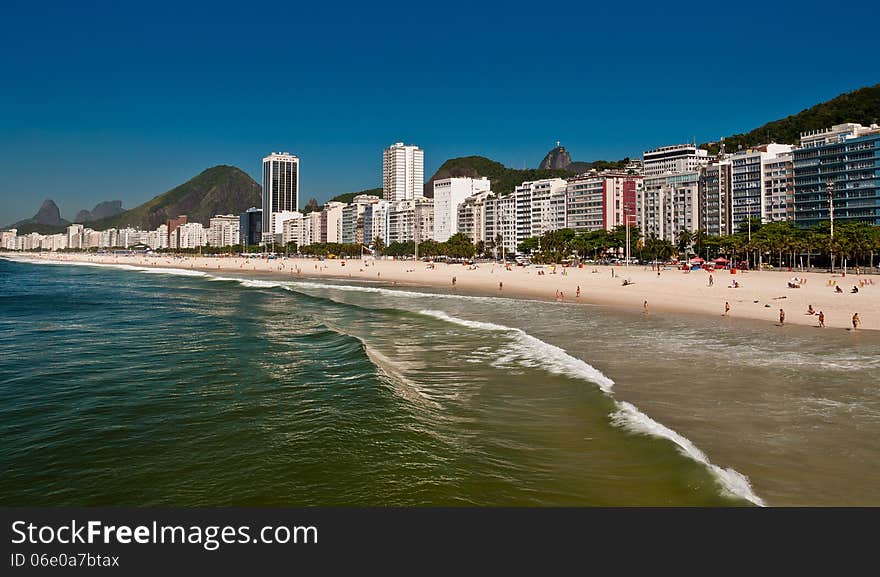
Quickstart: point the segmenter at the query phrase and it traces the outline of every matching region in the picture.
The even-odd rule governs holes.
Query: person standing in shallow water
[[[726,301],[725,304],[725,309],[724,316],[729,316],[730,307],[729,302]]]
[[[859,315],[857,312],[853,314],[852,321],[853,330],[857,330],[860,325],[860,320]]]
[[[820,310],[818,314],[818,325],[821,329],[825,327],[825,317],[824,312]]]
[[[780,326],[784,326],[785,317],[785,313],[784,311],[781,307],[779,310],[779,320]]]

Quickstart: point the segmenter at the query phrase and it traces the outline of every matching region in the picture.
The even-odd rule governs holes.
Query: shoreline
[[[80,263],[186,269],[212,273],[257,273],[292,278],[322,278],[376,282],[391,286],[449,289],[465,294],[608,306],[641,314],[699,314],[724,319],[725,301],[730,303],[730,317],[771,322],[779,329],[779,307],[785,310],[785,325],[818,326],[817,315],[805,314],[809,305],[824,312],[826,328],[851,329],[852,314],[858,312],[861,322],[859,330],[880,330],[880,284],[864,284],[856,294],[849,293],[851,287],[874,277],[811,272],[737,271],[735,275],[726,269],[712,272],[713,286],[709,286],[709,272],[666,269],[658,273],[643,265],[631,266],[584,265],[580,268],[548,265],[523,267],[512,266],[509,271],[500,263],[478,263],[476,268],[458,264],[366,259],[362,260],[294,258],[263,259],[259,258],[152,255],[103,255],[71,253],[37,253],[26,255],[1,255],[11,260]],[[807,280],[799,289],[787,288],[792,276]],[[845,292],[836,294],[830,282],[837,283]],[[729,288],[733,280],[737,280],[741,288]],[[622,286],[624,278],[631,280],[632,284]]]

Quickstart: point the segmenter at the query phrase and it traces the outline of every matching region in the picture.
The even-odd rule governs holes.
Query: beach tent
[[[719,257],[715,259],[714,258],[713,262],[718,263],[728,263],[729,261],[723,257]]]

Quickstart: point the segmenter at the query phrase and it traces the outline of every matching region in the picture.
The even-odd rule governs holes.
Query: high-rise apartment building
[[[566,189],[567,183],[563,178],[553,178],[529,182],[525,182],[515,188],[513,195],[515,199],[515,209],[516,243],[520,243],[530,237],[540,236],[549,231],[564,228],[565,224]]]
[[[630,218],[630,224],[635,224],[637,192],[642,188],[642,176],[612,172],[597,174],[587,174],[569,180],[566,189],[567,201],[565,226],[579,232],[602,230],[611,230],[616,226],[626,224],[626,216]]]
[[[298,207],[299,183],[299,158],[286,152],[278,153],[274,152],[262,160],[262,233],[266,236],[276,235],[274,214],[285,211],[296,211]]]
[[[756,218],[768,223],[771,219],[770,198],[766,191],[765,168],[768,162],[774,161],[779,155],[790,153],[793,147],[789,145],[770,143],[739,152],[730,157],[731,165],[731,228],[735,232],[740,224],[751,218]]]
[[[720,160],[703,167],[700,171],[699,184],[699,203],[698,228],[704,231],[708,236],[719,236],[731,234],[730,223],[731,173],[731,165],[729,160]]]
[[[642,172],[644,176],[657,176],[670,173],[691,172],[695,171],[708,162],[708,151],[698,148],[693,144],[681,144],[679,145],[665,146],[644,152]]]
[[[383,199],[393,203],[403,200],[412,200],[423,196],[424,180],[424,152],[417,146],[398,142],[385,149],[383,153]]]
[[[676,242],[680,231],[696,232],[698,224],[699,202],[699,186],[700,172],[692,171],[645,177],[643,188],[638,192],[636,211],[638,225],[646,238],[653,235],[661,239]]]
[[[239,229],[240,241],[245,247],[257,244],[261,242],[262,238],[263,211],[257,207],[252,207],[239,215]]]
[[[865,126],[848,124],[835,126],[829,129],[802,134],[801,142],[802,147],[793,151],[794,191],[794,215],[797,226],[810,227],[830,220],[830,208],[833,194],[834,218],[835,222],[857,221],[880,225],[880,125]]]
[[[443,179],[434,181],[434,239],[438,242],[444,242],[459,231],[458,220],[458,207],[468,197],[490,190],[490,181],[485,177],[478,179],[464,177]]]

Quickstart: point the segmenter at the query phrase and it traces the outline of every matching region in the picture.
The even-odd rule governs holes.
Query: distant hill
[[[357,192],[343,193],[332,198],[327,202],[338,202],[351,203],[354,197],[362,194],[369,195],[373,195],[382,198],[383,194],[383,188],[374,188],[372,189],[368,189]]]
[[[851,122],[866,125],[880,122],[880,83],[846,93],[785,118],[767,123],[749,132],[724,137],[725,152],[734,152],[741,147],[746,148],[760,144],[772,142],[792,144],[798,144],[801,132],[831,127],[836,124]],[[699,145],[709,150],[711,155],[717,153],[720,142],[712,142]]]
[[[491,188],[497,194],[503,195],[512,192],[516,186],[526,181],[557,177],[563,178],[572,176],[572,173],[566,170],[552,169],[517,169],[507,168],[502,164],[481,156],[469,156],[450,159],[443,164],[425,185],[424,192],[426,197],[433,198],[433,186],[435,180],[456,177],[468,177],[477,178],[485,176],[491,181]]]
[[[117,200],[113,201],[104,201],[97,204],[92,211],[85,210],[80,210],[76,215],[73,222],[78,223],[84,223],[115,216],[124,212],[122,205],[122,201]]]
[[[60,210],[53,200],[45,199],[38,211],[32,218],[23,220],[13,224],[8,227],[17,229],[19,235],[29,234],[35,232],[42,234],[51,234],[64,229],[70,223],[60,217]]]
[[[571,157],[565,147],[557,144],[555,148],[548,152],[547,154],[541,162],[538,168],[543,170],[552,169],[559,169],[566,170],[572,163]]]
[[[584,173],[594,169],[598,170],[613,169],[623,169],[631,161],[628,157],[622,160],[614,161],[599,160],[588,162],[572,161],[569,153],[565,147],[557,144],[557,146],[550,151],[546,155],[539,165],[538,169],[556,169],[565,170],[571,173],[578,174]]]
[[[137,207],[117,215],[89,222],[89,227],[99,230],[115,227],[138,227],[142,229],[154,229],[170,218],[186,214],[189,222],[199,222],[208,227],[210,218],[218,214],[238,214],[253,206],[261,206],[261,187],[247,174],[235,166],[220,165],[208,169],[186,182],[156,197]]]
[[[99,203],[93,211],[79,211],[78,218],[85,215],[102,217],[91,220],[77,220],[96,230],[129,226],[149,230],[154,229],[170,218],[185,214],[190,222],[198,222],[208,227],[210,218],[218,214],[238,214],[253,206],[261,206],[261,187],[248,175],[234,166],[220,165],[208,169],[186,182],[130,210],[121,212],[121,201],[110,201]],[[20,235],[35,232],[42,234],[51,234],[63,231],[71,223],[61,218],[56,204],[47,199],[35,217],[15,224],[9,228],[17,227]]]

